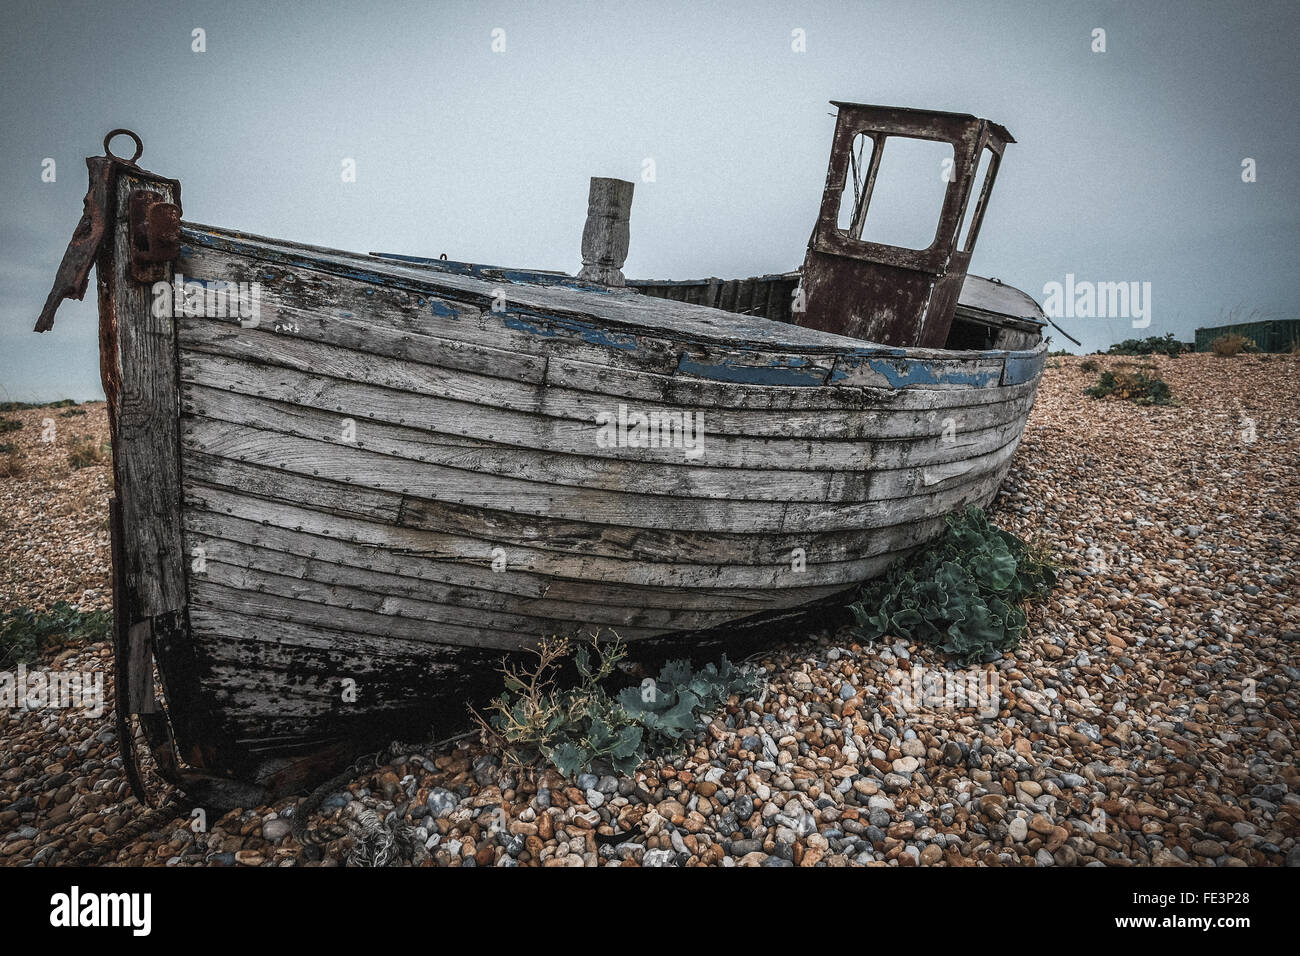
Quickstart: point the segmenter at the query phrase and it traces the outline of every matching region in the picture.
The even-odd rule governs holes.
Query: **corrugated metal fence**
[[[1273,320],[1195,329],[1195,347],[1197,352],[1210,352],[1212,342],[1221,336],[1234,333],[1254,341],[1260,350],[1266,352],[1288,352],[1295,348],[1300,348],[1300,319]]]

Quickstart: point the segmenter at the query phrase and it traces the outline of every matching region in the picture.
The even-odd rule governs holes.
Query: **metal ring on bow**
[[[141,138],[133,131],[120,127],[109,132],[104,139],[104,150],[107,157],[134,165],[143,153],[143,146]],[[135,151],[129,161],[113,154],[109,147],[111,140],[119,135],[127,135],[134,141]]]

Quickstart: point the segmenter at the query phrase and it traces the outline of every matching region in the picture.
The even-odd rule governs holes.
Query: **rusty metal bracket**
[[[180,256],[180,209],[177,204],[166,201],[153,191],[138,189],[130,192],[128,210],[129,221],[130,269],[132,278],[139,282],[152,283],[168,278],[167,264]]]
[[[135,175],[172,186],[176,202],[164,203],[156,195],[154,204],[141,200],[139,226],[132,229],[132,275],[137,278],[136,263],[140,262],[140,273],[166,278],[162,264],[179,256],[180,186],[178,182],[152,174],[136,165],[144,149],[140,137],[129,130],[115,129],[104,138],[104,156],[88,157],[89,187],[83,202],[83,213],[60,263],[53,285],[34,328],[37,333],[53,328],[55,312],[64,299],[83,299],[88,285],[89,274],[99,252],[110,233],[109,227],[116,215],[114,182],[119,169],[130,169]],[[118,135],[128,136],[134,141],[135,149],[130,159],[114,156],[108,144]],[[141,245],[135,245],[137,234]],[[160,281],[156,278],[138,281]]]
[[[106,157],[89,157],[87,161],[90,182],[88,191],[84,199],[83,214],[66,249],[50,293],[35,326],[35,332],[45,332],[53,327],[55,311],[63,299],[83,299],[88,283],[89,273],[105,235],[107,222],[110,216],[109,203],[111,199],[114,161]]]

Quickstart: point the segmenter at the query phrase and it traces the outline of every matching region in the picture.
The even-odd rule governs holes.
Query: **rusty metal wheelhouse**
[[[1003,149],[1015,140],[1003,126],[970,115],[835,102],[838,114],[823,199],[801,273],[805,310],[794,318],[798,324],[881,344],[928,348],[944,348]],[[953,151],[946,187],[931,243],[916,250],[862,238],[882,160],[896,139],[926,140],[950,145]],[[853,192],[852,215],[846,223],[842,214],[850,187]],[[976,173],[987,150],[987,168],[982,183],[976,183]],[[964,241],[958,232],[968,223]],[[978,184],[978,199],[970,206]]]

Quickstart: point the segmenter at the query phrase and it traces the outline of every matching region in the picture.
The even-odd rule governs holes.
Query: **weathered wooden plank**
[[[263,316],[256,327],[259,332],[323,343],[367,354],[402,360],[454,370],[471,372],[515,382],[538,383],[543,380],[546,361],[545,356],[531,355],[457,340],[453,338],[408,332],[348,318],[324,317],[306,311],[296,311],[288,316],[282,311],[269,321]],[[197,315],[191,321],[209,324],[221,330],[220,334],[235,336],[247,331],[235,318],[206,318]]]
[[[119,728],[126,714],[142,714],[156,728],[159,708],[155,698],[153,656],[157,658],[177,737],[192,743],[198,739],[204,716],[195,705],[201,694],[189,635],[182,528],[177,409],[179,404],[174,327],[167,318],[154,314],[152,284],[134,281],[131,268],[132,243],[129,224],[132,193],[139,191],[179,204],[180,184],[115,162],[109,217],[97,261],[100,314],[101,371],[108,400],[116,497],[114,613],[126,646],[118,652]],[[206,742],[210,755],[224,745],[221,728],[210,728]],[[160,771],[167,775],[172,757],[160,758]]]
[[[862,354],[865,350],[862,341],[802,326],[680,303],[622,290],[609,290],[600,296],[562,276],[548,280],[551,284],[539,284],[535,273],[512,282],[507,273],[487,281],[412,264],[340,251],[320,250],[309,254],[274,240],[226,232],[209,227],[187,224],[183,234],[189,245],[182,250],[186,256],[194,256],[194,247],[204,247],[239,254],[283,268],[307,270],[391,288],[402,288],[466,301],[487,310],[505,281],[510,305],[504,316],[520,310],[587,326],[594,335],[625,333],[731,347],[738,341],[751,341],[756,348],[809,354],[824,353]],[[910,357],[967,360],[991,357],[989,353],[907,349]],[[903,350],[886,346],[868,346],[872,354],[901,355]]]
[[[244,256],[202,247],[191,247],[181,264],[186,274],[207,281],[259,282],[263,313],[271,323],[301,324],[302,317],[313,316],[327,323],[336,319],[362,323],[375,328],[438,337],[543,358],[554,356],[665,373],[676,367],[681,345],[670,340],[637,332],[602,333],[583,322],[519,312],[494,313],[491,309],[429,291],[382,285],[308,270],[273,267]]]
[[[130,623],[128,630],[128,642],[125,673],[119,674],[120,688],[117,692],[125,695],[128,714],[138,714],[154,713],[159,709],[155,695],[154,668],[152,649],[153,627],[152,619]]]
[[[787,400],[794,407],[872,407],[895,389],[927,391],[924,401],[903,399],[896,407],[933,408],[938,402],[928,391],[962,386],[954,402],[966,405],[1005,400],[1015,395],[998,390],[1002,358],[965,362],[893,357],[839,356],[803,356],[750,349],[716,348],[683,350],[673,377],[570,360],[553,362],[546,381],[576,389],[706,407],[781,407]],[[496,350],[473,346],[459,351],[442,345],[449,340],[394,332],[342,319],[333,322],[306,316],[280,324],[283,329],[298,328],[348,345],[288,340],[289,332],[275,333],[276,324],[245,329],[229,322],[180,317],[181,340],[187,347],[305,369],[317,362],[322,373],[357,380],[357,349],[368,341],[392,354],[373,357],[374,381],[394,387],[412,387],[412,383],[442,385],[430,393],[480,402],[491,379],[481,374],[452,374],[468,367],[504,378],[501,400],[514,408],[533,408],[538,397],[528,386],[538,373],[539,359]],[[391,355],[445,363],[446,374],[431,373],[428,365],[405,362]],[[829,380],[842,386],[871,386],[877,394],[817,387]],[[689,397],[677,400],[669,392]]]
[[[667,376],[627,369],[608,368],[566,359],[554,359],[548,363],[546,385],[598,391],[627,398],[700,408],[755,409],[791,408],[810,409],[869,409],[878,407],[930,411],[1004,402],[1022,397],[1032,391],[1032,383],[1005,387],[990,386],[964,389],[929,389],[920,387],[895,389],[828,386],[802,387],[694,380],[683,376]]]
[[[530,281],[510,282],[507,275],[492,281],[428,269],[416,265],[338,251],[306,253],[269,240],[240,237],[211,228],[187,223],[182,236],[190,246],[203,246],[241,254],[276,266],[314,271],[386,286],[393,286],[460,298],[487,310],[505,281],[509,307],[588,323],[594,331],[645,333],[708,344],[729,345],[739,340],[753,341],[758,346],[790,351],[851,349],[862,344],[842,336],[683,303],[668,304],[629,290],[608,290],[607,294],[593,295],[588,289],[561,284],[543,285]]]
[[[1013,443],[955,463],[865,472],[866,491],[855,501],[798,502],[757,501],[627,493],[473,473],[424,462],[411,462],[348,445],[335,445],[210,419],[189,419],[181,439],[185,449],[388,492],[503,511],[584,520],[626,527],[750,531],[836,530],[857,526],[884,507],[908,507],[911,501],[895,502],[888,500],[910,498],[918,504],[928,503],[913,496],[933,485],[966,483],[955,478],[975,479],[996,470],[1014,451]]]
[[[299,660],[293,655],[319,653],[322,660],[355,662],[361,674],[380,673],[391,660],[394,664],[412,663],[429,668],[435,674],[454,677],[467,654],[460,646],[390,635],[378,640],[374,634],[349,630],[339,625],[312,626],[262,617],[248,610],[218,610],[211,607],[194,607],[191,612],[197,641],[201,643],[201,652],[210,660],[224,660],[236,664],[243,656],[230,648],[228,641],[253,642],[283,649],[287,653],[279,659],[285,667],[294,668]],[[500,657],[499,653],[485,652],[481,658]],[[375,654],[376,647],[382,644],[384,655]],[[344,671],[339,676],[352,676]]]
[[[837,360],[835,356],[817,355],[813,356],[744,349],[713,347],[691,347],[682,352],[676,371],[678,377],[699,379],[734,384],[815,388],[827,384]]]
[[[192,420],[219,420],[333,444],[354,446],[403,459],[536,482],[634,493],[745,500],[800,501],[862,501],[870,480],[863,463],[879,469],[928,466],[960,460],[1001,445],[1020,432],[1020,422],[972,432],[959,431],[954,418],[951,433],[910,441],[828,443],[827,451],[840,451],[840,461],[827,457],[806,469],[751,468],[743,481],[738,481],[734,468],[782,461],[779,447],[794,442],[718,437],[703,443],[701,459],[708,465],[692,464],[679,449],[649,449],[601,448],[593,438],[595,424],[576,430],[579,441],[543,442],[550,428],[497,436],[504,441],[489,443],[371,420],[356,421],[336,413],[194,385],[185,387],[183,410]],[[661,461],[647,461],[656,450]]]
[[[369,418],[397,424],[406,423],[443,434],[483,440],[525,430],[532,420],[520,413],[335,378],[210,353],[181,350],[182,389],[198,384],[336,412],[358,419]],[[972,431],[1024,420],[1032,401],[1032,393],[1002,403],[943,408],[895,410],[885,405],[869,409],[705,409],[708,435],[747,435],[777,438],[835,439],[919,439],[957,431]],[[550,386],[543,393],[541,415],[592,422],[592,393]],[[653,408],[663,413],[696,413],[701,408],[657,403]],[[566,450],[557,440],[552,450]]]
[[[232,588],[198,579],[191,584],[191,600],[194,606],[247,613],[266,618],[311,626],[340,628],[374,636],[377,644],[388,636],[427,641],[432,644],[449,644],[493,650],[523,650],[557,631],[547,628],[525,633],[516,628],[497,628],[499,621],[489,615],[479,615],[482,619],[471,624],[457,623],[454,618],[462,616],[455,607],[442,606],[437,618],[404,616],[338,604],[329,604],[260,591]],[[596,636],[602,629],[592,625],[577,625],[566,635],[578,638]],[[649,637],[655,634],[628,627],[628,639]]]
[[[513,615],[380,597],[361,607],[351,602],[362,599],[359,592],[319,587],[312,582],[298,582],[294,587],[268,576],[250,572],[248,579],[255,587],[233,587],[197,576],[191,583],[191,606],[243,613],[272,620],[314,627],[342,629],[373,636],[377,650],[388,637],[493,650],[525,650],[543,638],[557,634],[580,638],[617,636],[630,642],[662,636],[666,629],[625,625],[612,628],[592,623],[532,620]],[[862,563],[868,575],[878,572],[899,556],[886,554]],[[383,610],[387,607],[419,612],[415,616]]]
[[[726,609],[745,614],[761,612],[794,600],[804,603],[834,594],[840,586],[791,587],[766,592],[743,588],[665,586],[652,588],[609,581],[576,580],[540,574],[506,564],[509,572],[487,574],[482,563],[469,563],[486,555],[491,558],[491,549],[459,548],[459,542],[445,540],[441,528],[395,529],[377,522],[275,502],[250,499],[228,488],[197,486],[190,495],[186,517],[187,537],[195,548],[214,541],[217,552],[227,542],[244,543],[285,555],[286,563],[300,557],[441,584],[464,591],[475,590],[511,595],[523,601],[644,607],[704,611]],[[849,557],[809,548],[812,563]],[[934,528],[903,526],[919,540]],[[516,547],[555,551],[540,540]],[[887,538],[872,546],[877,553],[890,549]],[[770,555],[774,561],[793,558],[790,551]],[[247,519],[217,509],[239,510]],[[906,543],[908,536],[900,533],[899,542]]]
[[[481,588],[451,586],[420,577],[371,570],[362,563],[336,562],[317,557],[309,558],[262,546],[192,534],[190,539],[206,550],[206,581],[244,588],[261,584],[258,573],[271,574],[299,584],[285,585],[292,591],[312,592],[312,585],[325,585],[342,595],[362,592],[351,606],[364,607],[366,601],[381,603],[385,609],[398,606],[382,602],[387,597],[455,606],[468,611],[482,612],[487,620],[500,611],[541,622],[550,621],[560,630],[572,623],[668,631],[715,627],[738,615],[734,606],[710,611],[680,607],[650,607],[633,597],[626,603],[600,602],[519,597]],[[334,558],[343,556],[341,543],[326,541]],[[480,570],[478,581],[485,580]]]
[[[1046,354],[1043,350],[1027,356],[1009,356],[1005,362],[1005,369],[1002,381],[1002,385],[1020,385],[1026,383],[1032,383],[1036,386],[1045,363]]]
[[[116,214],[112,235],[112,257],[109,270],[101,269],[100,276],[110,275],[116,342],[117,405],[112,412],[114,427],[114,468],[125,537],[126,581],[136,613],[141,619],[184,609],[184,559],[180,529],[180,487],[177,409],[179,403],[174,328],[168,318],[153,316],[151,287],[129,279],[130,245],[127,208],[131,191],[140,189],[155,193],[169,201],[176,200],[176,189],[166,183],[121,169],[117,176]]]
[[[807,560],[816,563],[846,560],[861,556],[895,533],[909,532],[914,523],[873,525],[833,531],[748,534],[729,532],[613,527],[585,521],[494,512],[437,502],[425,502],[286,473],[249,464],[195,455],[188,466],[187,503],[201,499],[201,492],[188,486],[197,481],[283,502],[310,501],[316,510],[443,533],[484,542],[512,541],[521,546],[568,553],[578,552],[652,563],[680,563],[684,557],[697,564],[780,564],[788,561],[794,549],[801,548]],[[920,522],[924,529],[938,526],[941,519],[937,516]],[[233,510],[241,505],[238,500],[226,500],[221,508]]]
[[[590,183],[588,211],[581,244],[583,266],[578,276],[582,280],[620,287],[626,283],[621,269],[628,253],[630,236],[629,219],[634,183],[610,178],[592,177]]]
[[[906,389],[921,388],[929,390],[945,389],[966,391],[996,387],[1002,384],[1004,358],[995,358],[967,361],[905,357],[839,356],[830,380],[835,384],[859,387],[871,387],[889,389]]]
[[[243,497],[236,492],[196,488],[193,499],[209,509],[232,508],[252,520],[382,548],[402,557],[430,559],[434,562],[456,562],[473,571],[458,580],[465,586],[507,592],[534,583],[528,578],[518,579],[521,572],[572,582],[572,586],[556,584],[541,595],[572,596],[579,600],[597,600],[586,596],[586,586],[621,584],[654,590],[662,588],[734,589],[769,588],[798,590],[829,585],[845,586],[865,577],[863,559],[810,563],[805,571],[796,571],[790,555],[769,565],[705,565],[687,561],[654,563],[588,554],[571,554],[504,541],[484,541],[422,529],[391,528],[288,507],[283,503]],[[603,597],[626,604],[671,605],[682,596],[663,602],[650,593],[610,589]],[[363,565],[368,568],[396,564],[411,569],[412,562],[387,561],[377,552]],[[213,520],[196,513],[191,524],[205,533],[219,529]],[[715,602],[700,602],[695,606],[703,608],[745,603],[732,593]],[[883,535],[880,546],[862,551],[873,556],[889,545],[890,536]],[[415,562],[415,568],[437,574],[435,567]],[[501,572],[492,572],[493,561],[499,561]],[[759,594],[752,603],[762,605],[765,599]],[[778,607],[787,599],[775,599]],[[900,540],[911,544],[904,533]]]
[[[364,491],[320,479],[290,475],[251,465],[196,455],[190,466],[186,501],[190,508],[232,515],[243,509],[260,516],[268,508],[274,514],[261,520],[292,528],[309,528],[313,534],[359,534],[358,542],[385,547],[398,541],[401,551],[454,560],[485,561],[499,542],[512,541],[516,547],[569,554],[579,553],[653,564],[736,565],[788,563],[797,547],[809,563],[832,563],[878,552],[888,542],[912,543],[940,526],[942,518],[838,531],[754,534],[613,527],[546,516],[509,515]],[[447,582],[480,587],[474,579],[446,570]],[[548,583],[540,580],[532,586],[511,593],[542,595]],[[359,518],[374,525],[359,530],[342,518]],[[494,578],[489,587],[497,591],[516,578]],[[408,535],[405,530],[429,532],[443,537]],[[311,501],[311,510],[298,509],[296,502]],[[393,508],[401,512],[398,518],[387,519]],[[654,602],[654,597],[622,597]],[[437,576],[431,569],[419,573]]]
[[[915,440],[950,432],[954,426],[960,433],[1017,422],[1022,426],[1034,398],[1031,394],[1007,398],[1004,402],[940,407],[895,409],[886,401],[867,409],[734,409],[657,403],[647,407],[662,412],[703,413],[709,435],[745,435],[770,438],[787,438],[890,441],[895,440]],[[591,394],[548,384],[544,393],[541,411],[546,416],[581,419],[592,406]],[[605,400],[611,405],[622,400],[613,394]],[[648,410],[631,399],[630,408]]]
[[[239,567],[218,560],[210,561],[203,576],[195,576],[195,583],[289,599],[297,603],[320,604],[343,610],[366,612],[382,617],[414,621],[423,635],[438,634],[446,624],[505,635],[574,636],[597,632],[601,627],[611,627],[630,640],[690,628],[680,620],[702,617],[697,611],[690,616],[659,612],[659,620],[643,625],[632,620],[636,608],[627,608],[613,621],[599,621],[587,616],[556,618],[525,612],[512,596],[498,595],[496,602],[483,600],[464,602],[458,592],[449,592],[436,601],[437,589],[420,589],[417,581],[404,589],[409,593],[395,593],[391,582],[382,590],[374,589],[363,571],[357,571],[352,583],[321,580],[317,577],[297,577],[249,566]],[[709,623],[721,624],[726,618],[720,611],[702,615]],[[195,597],[203,593],[196,585]]]
[[[281,335],[255,328],[244,328],[202,319],[182,318],[175,320],[180,342],[185,349],[205,351],[342,379],[373,382],[380,385],[464,402],[537,412],[541,401],[541,388],[534,384],[359,352],[353,349]]]
[[[431,587],[474,588],[526,598],[549,598],[566,604],[591,602],[580,578],[570,586],[561,582],[516,580],[517,567],[505,566],[512,573],[486,573],[501,535],[480,538],[439,527],[417,528],[427,535],[395,535],[380,523],[360,528],[343,516],[256,499],[249,501],[233,489],[198,487],[186,498],[191,507],[185,523],[190,536],[205,535],[284,551],[288,562],[294,554],[353,567],[428,580]],[[702,547],[676,550],[633,542],[624,547],[575,532],[565,539],[509,537],[517,549],[545,552],[560,560],[576,555],[599,556],[617,562],[672,566],[706,580],[720,567],[755,566],[783,569],[793,564],[796,553],[805,564],[831,565],[900,550],[928,540],[942,529],[942,517],[876,529],[821,535],[742,536],[692,535]],[[692,595],[683,591],[659,601],[640,592],[603,589],[598,602],[674,607],[691,602]],[[213,509],[226,509],[256,515],[272,509],[276,525],[264,518],[260,523],[241,524],[245,519]],[[798,576],[781,580],[782,587],[803,587]],[[726,602],[745,596],[739,592],[722,596]]]
[[[280,750],[298,741],[320,740],[342,730],[346,725],[388,711],[408,710],[464,690],[467,669],[488,668],[499,653],[370,634],[263,618],[235,610],[196,607],[191,611],[195,635],[201,635],[201,651],[212,689],[210,705],[243,743],[276,741]],[[356,702],[343,702],[344,678],[355,683]]]
[[[920,539],[921,532],[935,530],[935,525],[919,528],[914,539],[907,525],[968,503],[986,503],[997,486],[984,479],[926,495],[933,510],[927,514],[921,506],[904,503],[880,509],[876,518],[883,526],[879,538],[868,538],[861,548],[846,554],[815,544],[811,534],[805,552],[808,570],[786,574],[793,569],[793,552],[771,554],[770,563],[748,571],[744,565],[694,563],[689,551],[676,560],[648,561],[619,556],[614,549],[559,551],[532,540],[447,533],[433,521],[421,526],[383,524],[368,513],[361,494],[349,499],[349,488],[331,482],[311,480],[313,510],[299,508],[289,503],[294,487],[275,488],[276,474],[260,468],[267,481],[244,489],[251,468],[235,471],[230,463],[207,459],[194,463],[194,477],[217,481],[216,486],[190,486],[187,491],[190,507],[231,514],[272,525],[391,550],[396,553],[488,569],[495,560],[511,572],[476,577],[467,573],[448,581],[495,590],[529,589],[539,582],[515,577],[521,571],[581,582],[613,582],[660,588],[692,587],[713,588],[777,587],[794,588],[851,583],[864,576],[853,561],[882,547],[905,547]],[[658,604],[660,599],[650,592],[646,596],[610,595],[610,600],[637,600]],[[626,534],[624,529],[610,528],[609,535]],[[413,502],[403,514],[403,522],[416,506]],[[205,523],[202,529],[225,534]],[[365,566],[378,566],[379,555]],[[569,593],[583,594],[580,586]]]

